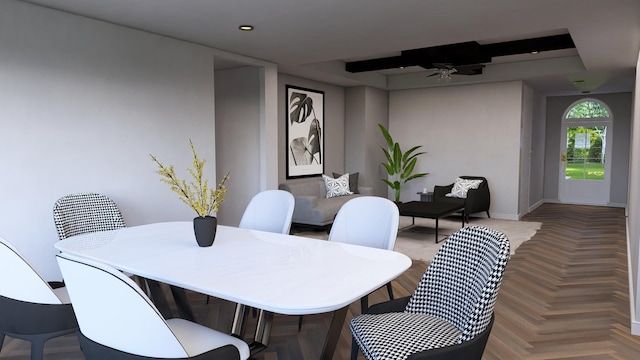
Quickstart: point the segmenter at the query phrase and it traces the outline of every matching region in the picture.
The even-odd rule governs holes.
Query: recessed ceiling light
[[[254,30],[254,26],[250,25],[240,25],[239,28],[239,30],[244,31],[252,31]]]

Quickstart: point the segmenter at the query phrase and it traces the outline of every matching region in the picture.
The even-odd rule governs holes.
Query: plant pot
[[[208,247],[212,245],[215,239],[216,232],[217,228],[217,218],[210,216],[203,217],[197,217],[193,219],[194,231],[195,237],[197,242],[200,247]]]

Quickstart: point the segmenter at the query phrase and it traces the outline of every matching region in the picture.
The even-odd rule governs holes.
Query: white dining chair
[[[248,359],[250,355],[249,347],[243,340],[181,318],[165,319],[146,295],[131,279],[112,267],[103,263],[63,253],[56,257],[68,290],[79,325],[79,337],[81,348],[87,359],[111,359],[132,360],[144,357],[156,359],[188,358],[226,360]]]
[[[348,201],[341,208],[337,214],[329,234],[328,241],[333,241],[382,249],[393,250],[396,242],[399,223],[399,210],[395,203],[385,198],[373,196],[362,196]],[[366,295],[361,300],[362,313],[368,308],[368,299]],[[387,283],[386,286],[390,299],[394,299],[391,283]]]
[[[5,335],[31,342],[31,360],[42,360],[45,341],[52,338],[77,332],[78,325],[65,287],[52,288],[38,273],[35,269],[14,246],[4,239],[0,238],[0,290],[0,351],[2,348]]]
[[[292,219],[295,203],[294,197],[290,192],[282,190],[267,190],[258,193],[252,197],[244,212],[239,224],[239,228],[249,229],[277,233],[286,234],[290,233]],[[232,333],[242,337],[244,335],[245,317],[247,310],[246,306],[242,304],[236,304],[234,320],[232,327]],[[258,316],[258,324],[265,328],[269,328],[273,319],[273,313],[259,309],[257,315],[255,307],[253,310],[253,316]],[[264,346],[268,345],[269,334],[258,330],[256,333],[255,342]],[[207,304],[210,298],[207,297]]]
[[[290,232],[292,218],[295,202],[295,200],[292,194],[283,190],[267,190],[257,193],[251,200],[247,206],[239,223],[239,227],[249,229],[286,234]]]
[[[399,223],[399,210],[395,203],[385,198],[374,196],[360,196],[346,202],[337,213],[328,237],[328,241],[332,241],[382,249],[393,250],[396,241]],[[363,314],[368,308],[368,296],[363,296],[361,300],[361,310]],[[386,286],[390,299],[395,299],[390,281]],[[299,330],[302,324],[302,315],[299,319]]]

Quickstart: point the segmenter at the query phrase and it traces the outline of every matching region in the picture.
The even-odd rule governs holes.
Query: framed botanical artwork
[[[302,177],[318,176],[324,173],[324,139],[323,135],[324,119],[324,92],[286,85],[286,99],[287,113],[286,122],[287,170],[286,179]]]

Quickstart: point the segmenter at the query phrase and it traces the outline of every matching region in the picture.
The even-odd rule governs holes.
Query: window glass
[[[609,118],[610,114],[604,105],[599,102],[592,100],[588,100],[579,103],[572,107],[568,112],[565,119],[581,119],[604,118]]]

